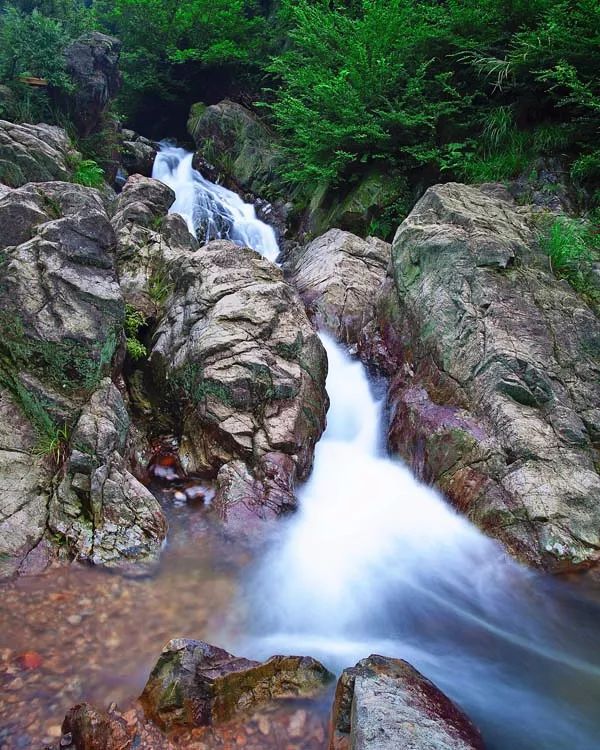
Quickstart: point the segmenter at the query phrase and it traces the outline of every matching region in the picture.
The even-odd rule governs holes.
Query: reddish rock
[[[478,731],[464,713],[431,682],[405,661],[376,655],[372,655],[352,668],[344,670],[337,685],[331,720],[329,750],[400,750],[404,748],[415,750],[484,750],[483,741]]]
[[[128,750],[132,747],[133,736],[124,718],[115,711],[108,712],[99,710],[86,702],[75,706],[68,712],[62,726],[62,737],[60,743],[60,748],[74,748],[74,750]]]
[[[600,559],[600,477],[597,470],[600,429],[600,321],[584,300],[549,271],[547,257],[540,252],[527,208],[518,208],[502,196],[451,183],[430,188],[397,231],[392,250],[393,277],[383,283],[373,319],[360,335],[359,352],[363,360],[390,377],[390,449],[405,459],[420,479],[435,484],[481,529],[503,542],[511,554],[523,561],[556,572],[582,570],[596,565]]]

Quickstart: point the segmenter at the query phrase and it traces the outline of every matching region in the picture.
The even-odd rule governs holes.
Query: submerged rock
[[[414,750],[483,750],[484,746],[481,736],[468,717],[431,682],[405,661],[371,654],[354,667],[345,670],[338,681],[332,714],[329,750],[399,750],[403,748]]]
[[[487,532],[501,539],[516,557],[555,571],[590,567],[600,559],[600,477],[597,470],[597,450],[600,439],[600,320],[566,283],[551,275],[546,257],[540,252],[526,211],[488,191],[451,183],[430,188],[398,230],[392,249],[394,282],[386,284],[377,305],[378,333],[364,350],[375,356],[387,347],[388,357],[380,357],[392,378],[389,397],[391,409],[390,448],[404,456],[420,479],[438,484],[460,510]]]
[[[221,649],[201,641],[174,639],[166,645],[146,684],[140,700],[148,717],[167,730],[178,725],[189,726],[202,726],[226,721],[241,713],[247,713],[262,705],[280,698],[309,697],[319,694],[334,678],[323,665],[310,657],[286,656],[274,656],[262,663],[236,657]]]
[[[284,280],[280,270],[255,252],[226,241],[214,241],[192,253],[178,256],[168,267],[175,286],[156,332],[150,362],[156,381],[163,384],[165,410],[178,409],[182,435],[181,454],[185,470],[215,476],[224,464],[238,459],[244,461],[255,479],[259,479],[268,453],[278,466],[285,466],[293,481],[306,477],[312,464],[314,445],[323,430],[326,404],[325,390],[326,358],[321,342],[306,316],[302,303],[294,291]],[[285,505],[292,507],[295,499],[290,494]]]
[[[75,706],[69,710],[62,725],[62,735],[58,748],[72,748],[72,750],[129,750],[133,743],[134,737],[122,716],[114,711],[102,711],[87,703],[83,703]]]
[[[332,229],[293,254],[285,266],[291,283],[296,287],[310,314],[315,320],[319,328],[329,331],[339,340],[353,345],[358,341],[360,331],[373,319],[375,296],[385,278],[391,255],[391,245],[371,236],[365,239],[338,229]]]

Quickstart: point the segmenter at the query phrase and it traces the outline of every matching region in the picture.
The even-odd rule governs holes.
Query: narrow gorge
[[[382,0],[340,8],[299,0],[247,5],[229,28],[236,7],[216,8],[209,24],[201,0],[184,0],[154,38],[167,50],[159,63],[139,36],[145,19],[155,31],[157,8],[117,0],[113,9],[98,3],[0,9],[0,37],[31,62],[0,66],[0,750],[485,750],[595,750],[600,730],[600,250],[594,181],[576,165],[594,155],[582,117],[577,156],[564,139],[550,157],[538,131],[560,125],[519,120],[520,46],[531,51],[529,11],[511,11],[503,29],[517,28],[505,57],[512,67],[489,98],[497,119],[481,131],[482,144],[450,141],[451,119],[460,110],[456,91],[478,106],[463,64],[492,75],[472,49],[455,51],[468,7]],[[594,94],[573,62],[569,84],[538,72],[535,85],[571,87],[555,110]],[[40,67],[15,30],[61,49],[58,72]],[[401,23],[433,55],[400,84],[421,45],[403,46],[387,22]],[[521,160],[505,173],[497,165],[509,143]],[[536,12],[550,33],[556,8],[544,0]],[[361,127],[353,121],[370,87],[378,104],[369,103]],[[413,95],[386,102],[377,92],[386,85]],[[315,54],[326,77],[308,91]]]

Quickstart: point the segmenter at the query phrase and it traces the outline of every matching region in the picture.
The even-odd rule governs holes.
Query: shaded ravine
[[[338,671],[374,651],[409,660],[463,707],[480,727],[491,750],[593,750],[600,732],[600,647],[597,636],[600,609],[579,581],[573,586],[523,568],[506,557],[499,547],[451,509],[436,492],[418,483],[401,463],[391,460],[379,444],[385,418],[362,367],[329,338],[323,337],[330,364],[327,386],[331,402],[326,433],[317,448],[313,475],[300,492],[299,513],[270,527],[270,537],[245,550],[201,508],[176,504],[171,490],[161,493],[172,530],[156,576],[136,579],[75,566],[50,570],[46,575],[13,581],[1,587],[0,642],[0,748],[35,748],[55,736],[65,711],[74,703],[87,699],[103,706],[114,700],[123,705],[138,695],[163,644],[171,637],[199,637],[251,658],[293,652],[311,654]],[[177,201],[171,210],[182,213],[199,238],[223,236],[254,247],[273,260],[278,252],[273,233],[238,196],[205,180],[191,168],[192,156],[170,146],[158,156],[155,172],[176,191]],[[26,666],[26,653],[38,655]]]
[[[374,399],[363,366],[349,358],[331,338],[322,335],[329,359],[327,390],[331,402],[327,429],[317,448],[312,476],[300,492],[299,513],[281,524],[268,552],[242,584],[246,627],[240,629],[238,612],[234,616],[236,634],[247,632],[247,637],[231,636],[226,644],[239,653],[259,658],[275,653],[310,653],[338,671],[372,652],[407,659],[462,705],[480,727],[490,748],[517,750],[551,747],[561,750],[591,750],[596,747],[600,723],[597,708],[600,697],[600,647],[597,636],[600,608],[576,589],[524,568],[509,558],[497,544],[449,507],[438,493],[417,481],[406,467],[385,454],[379,439],[383,424],[381,404]],[[179,200],[171,210],[183,210],[179,197],[189,194],[189,182],[202,179],[183,158],[172,183]]]

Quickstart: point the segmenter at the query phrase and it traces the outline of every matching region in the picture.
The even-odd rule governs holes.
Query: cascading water
[[[257,218],[254,206],[244,202],[237,194],[223,187],[206,180],[192,165],[193,153],[164,142],[155,160],[152,176],[171,187],[176,195],[176,200],[170,209],[170,213],[178,213],[185,219],[191,233],[202,242],[218,239],[228,239],[239,244],[251,247],[272,261],[276,260],[279,250],[275,234],[272,228]]]
[[[600,609],[577,592],[547,577],[528,570],[507,558],[500,547],[451,509],[436,492],[419,483],[401,463],[391,460],[378,445],[383,416],[362,367],[327,336],[322,337],[330,361],[327,388],[331,401],[326,432],[317,447],[313,475],[301,490],[299,513],[278,524],[269,550],[245,581],[243,639],[239,639],[240,622],[233,623],[228,645],[232,650],[261,658],[274,653],[306,653],[320,658],[338,671],[372,652],[408,659],[458,702],[482,728],[489,750],[591,750],[599,746],[600,652],[597,635]],[[205,180],[191,166],[191,155],[169,145],[157,157],[154,175],[174,188],[178,199],[171,210],[183,214],[192,230],[207,227],[204,238],[222,235],[248,245],[272,260],[277,256],[276,239],[237,196]]]

